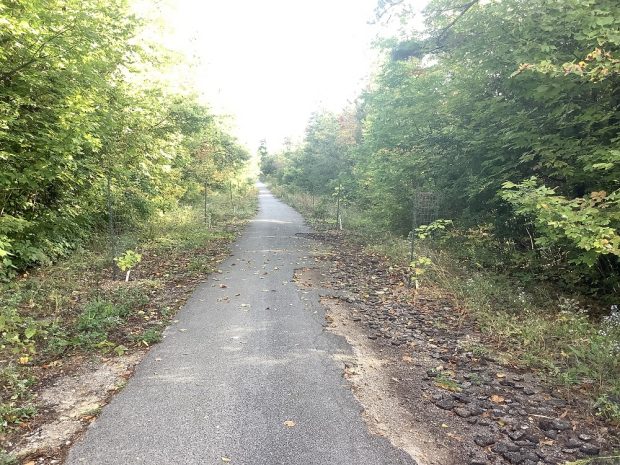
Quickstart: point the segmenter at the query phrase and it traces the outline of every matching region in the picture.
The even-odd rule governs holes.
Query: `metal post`
[[[114,229],[114,222],[112,201],[111,190],[111,177],[108,173],[107,180],[107,184],[106,193],[107,197],[108,219],[109,246],[111,255],[110,259],[113,269],[113,280],[116,280],[118,271],[114,259],[117,255],[116,244]]]
[[[336,224],[336,228],[342,230],[342,227],[340,217],[340,211],[341,197],[340,199],[341,193],[341,185],[339,182],[337,193],[337,207]]]
[[[208,217],[207,198],[207,183],[205,180],[204,185],[204,221],[206,225],[208,222]]]

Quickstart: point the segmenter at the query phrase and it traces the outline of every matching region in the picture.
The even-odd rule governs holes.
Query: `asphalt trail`
[[[340,338],[322,330],[323,316],[316,292],[303,292],[291,281],[295,268],[313,265],[310,240],[295,234],[309,231],[299,214],[273,197],[264,187],[260,185],[260,211],[233,247],[233,254],[207,282],[199,287],[178,315],[178,321],[166,330],[164,340],[150,351],[124,389],[111,402],[69,453],[67,464],[118,465],[135,464],[328,465],[371,465],[414,464],[411,458],[384,439],[370,434],[360,414],[361,409],[342,377],[342,366],[333,359],[334,354],[349,353],[349,346]],[[293,428],[283,425],[288,420],[295,422]]]

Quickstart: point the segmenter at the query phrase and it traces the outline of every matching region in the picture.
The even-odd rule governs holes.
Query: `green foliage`
[[[617,398],[613,401],[608,395],[604,395],[599,397],[595,403],[595,407],[597,410],[599,415],[608,420],[613,421],[618,424],[620,421],[620,403]]]
[[[86,304],[82,312],[78,317],[76,327],[76,336],[75,345],[85,347],[94,347],[106,345],[108,341],[108,332],[122,323],[123,319],[127,317],[129,311],[127,307],[118,305],[102,300],[95,300]]]
[[[411,280],[417,290],[419,288],[420,278],[427,272],[427,268],[432,265],[432,261],[429,257],[421,256],[417,256],[414,260],[410,262],[409,266],[411,273]]]
[[[518,185],[508,182],[503,184],[504,190],[500,195],[514,206],[517,214],[532,218],[539,235],[536,239],[536,244],[544,248],[562,245],[572,252],[570,259],[572,263],[592,266],[604,255],[620,255],[620,189],[608,195],[605,191],[591,193],[587,198],[578,198],[570,199],[556,194],[554,189],[539,185],[535,177]]]
[[[311,117],[307,127],[304,143],[300,147],[294,148],[289,147],[281,154],[269,162],[270,169],[279,167],[280,171],[276,173],[277,179],[314,195],[319,195],[332,193],[339,183],[344,183],[351,178],[351,150],[354,144],[358,127],[354,115],[350,113],[344,113],[339,116],[327,112],[316,113]]]
[[[6,351],[12,354],[14,358],[22,364],[27,364],[32,356],[36,353],[36,338],[45,334],[45,324],[36,320],[31,317],[22,315],[14,306],[7,306],[0,309],[0,351]]]
[[[619,71],[620,25],[615,0],[512,0],[468,3],[457,0],[431,0],[424,12],[424,31],[416,31],[411,24],[410,11],[398,2],[379,1],[378,17],[388,10],[401,21],[401,33],[381,44],[387,56],[368,88],[360,95],[355,108],[339,115],[321,114],[310,120],[303,144],[273,156],[277,161],[272,181],[314,195],[328,194],[342,181],[350,210],[364,210],[374,228],[405,235],[411,230],[413,193],[427,190],[440,199],[438,216],[453,219],[456,231],[484,229],[493,237],[484,239],[491,248],[489,255],[501,250],[504,271],[526,275],[526,266],[540,280],[575,287],[611,304],[620,289],[620,261],[618,251],[620,168]]]
[[[142,255],[135,252],[136,251],[128,250],[121,256],[115,258],[114,260],[119,268],[123,271],[127,271],[135,267],[142,259]]]
[[[135,337],[136,341],[148,347],[149,346],[156,343],[161,341],[162,337],[162,328],[153,327],[145,330],[140,335]]]
[[[245,151],[214,117],[208,108],[198,103],[196,95],[181,94],[160,78],[170,60],[166,51],[144,41],[143,22],[134,16],[127,0],[62,0],[22,2],[10,0],[0,6],[0,164],[0,278],[8,279],[32,265],[46,264],[68,253],[99,229],[109,217],[114,219],[116,229],[130,229],[153,215],[175,207],[181,199],[188,200],[207,182],[215,189],[230,177],[238,175],[248,157]]]
[[[462,389],[460,385],[453,379],[453,373],[446,371],[439,371],[434,380],[434,384],[443,389],[454,392],[460,392]]]
[[[447,227],[453,224],[452,220],[438,219],[429,224],[425,224],[420,226],[415,229],[415,234],[417,238],[422,240],[430,238],[434,234],[439,233],[445,231]]]
[[[36,413],[36,409],[33,405],[29,403],[31,395],[29,389],[33,382],[33,378],[26,373],[24,373],[24,369],[9,365],[0,368],[0,433],[11,425],[17,424],[31,417]]]
[[[36,408],[32,405],[21,406],[17,407],[3,402],[0,406],[0,432],[4,431],[9,425],[18,425],[23,422],[34,416],[37,412]]]
[[[7,454],[4,450],[0,450],[0,465],[15,465],[18,463],[17,458],[12,455]]]

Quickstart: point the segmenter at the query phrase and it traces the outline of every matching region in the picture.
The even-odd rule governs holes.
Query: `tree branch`
[[[68,31],[76,27],[76,25],[74,24],[61,29],[63,30],[58,31],[49,38],[41,43],[34,52],[29,60],[6,72],[2,73],[0,79],[3,80],[10,80],[15,74],[36,62],[36,61],[42,57],[40,55],[44,48],[59,37],[66,33]]]

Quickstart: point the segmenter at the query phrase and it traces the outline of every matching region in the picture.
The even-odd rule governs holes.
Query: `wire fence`
[[[415,191],[412,198],[412,228],[409,235],[410,243],[410,261],[413,261],[415,249],[416,229],[423,225],[427,225],[432,223],[438,219],[440,200],[438,194],[432,191]]]

